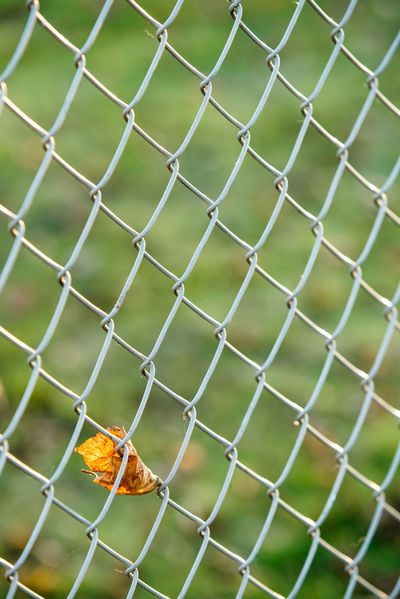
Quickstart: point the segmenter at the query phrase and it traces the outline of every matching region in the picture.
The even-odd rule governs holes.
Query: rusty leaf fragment
[[[123,450],[116,451],[116,442],[102,433],[98,433],[93,437],[89,438],[81,445],[75,449],[83,458],[89,470],[82,469],[83,472],[93,475],[93,482],[111,490],[122,462]],[[116,493],[130,495],[139,495],[149,493],[161,484],[161,479],[157,476],[143,463],[131,441],[127,440],[126,446],[128,450],[128,461]],[[114,426],[106,428],[110,433],[121,439],[125,437],[126,431],[121,427]]]

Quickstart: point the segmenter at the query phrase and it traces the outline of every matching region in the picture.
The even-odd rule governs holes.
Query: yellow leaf
[[[111,490],[122,463],[123,450],[115,451],[117,443],[102,433],[98,433],[93,437],[89,438],[81,445],[75,449],[83,458],[90,470],[81,470],[94,476],[93,482]],[[126,444],[128,451],[128,461],[116,493],[130,495],[138,495],[148,493],[161,484],[160,478],[152,473],[150,469],[143,463],[136,450],[130,440]],[[126,434],[124,428],[113,426],[106,429],[121,440]]]

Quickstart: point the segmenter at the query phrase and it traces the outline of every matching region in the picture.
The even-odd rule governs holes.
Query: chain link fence
[[[106,0],[77,46],[45,3],[29,0],[25,13],[14,3],[18,23],[26,19],[0,74],[0,105],[6,126],[1,145],[4,151],[14,142],[18,168],[0,203],[3,261],[0,280],[4,301],[1,326],[4,385],[10,397],[0,439],[4,516],[16,526],[10,515],[22,495],[35,505],[21,540],[2,544],[6,597],[103,597],[101,575],[91,573],[103,552],[118,565],[103,567],[115,587],[103,596],[250,597],[398,597],[400,590],[393,535],[400,519],[398,490],[395,483],[400,454],[394,431],[400,413],[394,399],[398,379],[400,286],[395,287],[399,216],[389,199],[395,191],[400,162],[377,155],[394,147],[397,109],[385,88],[391,82],[399,36],[389,37],[390,26],[377,35],[387,50],[379,53],[369,30],[375,18],[370,7],[362,18],[375,63],[366,65],[344,37],[358,18],[357,2],[325,4],[312,0],[262,7],[238,0],[205,4],[202,27],[191,31],[191,10],[198,18],[202,10],[182,1],[160,7],[156,3]],[[118,479],[107,496],[83,477],[74,449],[81,440],[123,419],[128,433],[119,445],[124,452],[119,481],[128,461],[127,441],[131,438],[146,463],[163,478],[157,493],[141,498],[117,498]],[[17,86],[34,42],[39,63],[50,65],[59,47],[74,71],[59,102],[63,79],[48,78],[43,88],[56,113],[47,127],[29,109],[42,84]],[[120,87],[133,92],[123,96],[92,69],[91,59],[105,34],[111,41],[97,65],[108,65],[108,74],[118,67],[119,28],[104,30],[124,3],[123,21],[134,17],[131,35],[141,36],[135,54],[125,55],[124,65],[135,62],[142,71],[133,79],[122,75]],[[38,567],[41,541],[53,534],[62,513],[57,549],[74,521],[79,526],[79,552],[68,591],[44,579],[57,569],[70,569],[67,555],[56,565]],[[361,102],[334,114],[344,122],[326,126],[317,110],[332,79],[331,102],[339,102],[357,88]],[[28,280],[40,297],[36,304],[45,315],[35,322],[24,302],[24,287],[16,297],[11,290]],[[283,114],[276,135],[261,141],[270,108],[282,102]],[[104,98],[104,113],[88,102],[79,122],[71,116],[82,92]],[[91,123],[97,137],[85,156],[85,168],[80,169],[79,134],[85,135],[85,123]],[[88,175],[104,162],[101,147],[117,130],[119,136],[99,178]],[[365,506],[364,530],[353,536],[353,506]],[[169,146],[166,133],[173,110],[180,142]],[[179,40],[185,29],[198,34],[188,56]],[[238,52],[228,72],[224,71],[237,44],[250,49],[254,64]],[[71,326],[76,340],[54,345],[60,330]],[[281,577],[280,547],[295,554]],[[85,264],[79,265],[101,221],[103,226]],[[351,536],[349,545],[334,534],[340,520]],[[396,249],[382,258],[373,254],[385,240]],[[312,67],[303,66],[302,45],[311,44]],[[67,424],[53,434],[46,411]],[[260,181],[260,204],[252,203],[251,180]],[[40,196],[48,178],[55,180],[47,205]],[[337,204],[354,212],[338,213],[336,230],[329,222]],[[89,23],[94,7],[82,1],[80,15]],[[68,200],[54,217],[54,206],[64,187]],[[74,217],[75,185],[85,214]],[[118,398],[122,384],[135,390],[121,405]],[[148,564],[164,559],[168,565],[157,576]],[[294,56],[285,54],[298,30],[301,34]],[[201,127],[208,118],[223,124],[224,134],[211,122],[202,138]],[[146,180],[139,179],[150,154],[164,166],[150,162]],[[322,143],[332,157],[327,162],[320,151],[304,150]],[[168,106],[168,95],[175,87],[181,103]],[[217,29],[207,38],[207,21],[219,18]],[[25,164],[41,147],[42,157],[24,171]],[[283,9],[283,28],[268,29]],[[209,192],[212,177],[222,180],[218,192]],[[333,397],[331,412],[319,412],[319,406]],[[120,120],[108,126],[104,114],[109,110]],[[297,87],[298,73],[306,79],[307,94]],[[231,519],[223,514],[229,501],[236,502]],[[369,156],[381,158],[374,178]],[[93,263],[100,273],[100,283],[91,283]],[[317,493],[318,501],[297,502],[297,498]],[[334,75],[339,62],[351,75]],[[303,179],[304,198],[297,197],[297,183]],[[379,142],[379,129],[387,120],[385,139]],[[328,575],[328,587],[317,587],[319,578]],[[112,351],[118,354],[102,380]],[[174,195],[179,188],[186,196],[180,205]],[[122,211],[115,196],[129,197]],[[149,112],[144,108],[150,93],[155,94]],[[214,63],[207,70],[199,67],[211,56]],[[107,228],[123,236],[116,243]],[[356,250],[351,243],[353,237],[363,240]],[[237,213],[228,212],[234,195]],[[36,394],[51,398],[42,406]],[[163,185],[155,202],[154,185]],[[78,349],[90,339],[90,351]],[[296,481],[289,482],[301,461]],[[368,446],[377,452],[370,462]],[[184,501],[191,484],[195,493]],[[192,155],[198,139],[204,144]],[[62,13],[68,30],[70,15]],[[78,137],[61,137],[70,130]]]

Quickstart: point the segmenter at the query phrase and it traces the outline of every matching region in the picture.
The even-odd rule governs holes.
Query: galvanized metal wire
[[[386,491],[391,484],[400,463],[400,443],[382,480],[372,481],[351,464],[351,451],[361,432],[372,403],[377,402],[391,417],[399,419],[400,411],[375,392],[375,379],[394,335],[399,335],[398,305],[400,298],[400,284],[392,298],[384,297],[363,279],[363,269],[386,219],[400,226],[400,216],[390,207],[388,195],[400,171],[399,159],[380,188],[367,178],[351,163],[351,149],[374,103],[379,102],[385,110],[398,117],[400,111],[379,87],[379,79],[393,58],[400,41],[398,34],[375,69],[364,65],[345,45],[345,29],[352,16],[358,0],[351,0],[339,23],[335,21],[313,0],[306,0],[333,41],[332,51],[312,92],[307,97],[282,74],[280,57],[307,2],[299,0],[278,46],[272,47],[246,24],[246,5],[239,0],[230,0],[226,15],[232,26],[221,52],[209,74],[200,71],[175,49],[167,30],[178,17],[184,0],[178,0],[168,18],[161,24],[137,1],[127,0],[129,7],[140,15],[158,41],[158,47],[134,97],[122,99],[89,71],[86,61],[114,2],[105,1],[82,47],[77,47],[42,15],[39,0],[28,0],[26,24],[12,57],[0,77],[0,107],[13,113],[39,137],[44,155],[17,213],[0,203],[0,211],[8,221],[8,230],[14,241],[0,273],[0,292],[6,285],[20,252],[28,252],[52,271],[61,286],[57,304],[40,342],[34,348],[1,325],[0,334],[26,355],[31,375],[17,408],[0,436],[0,467],[8,463],[38,482],[38,491],[45,496],[44,506],[22,551],[13,563],[0,557],[9,588],[7,597],[12,598],[18,590],[30,597],[41,597],[20,578],[20,568],[25,564],[53,505],[78,521],[89,540],[87,553],[68,597],[76,597],[97,549],[105,551],[118,560],[131,581],[127,597],[133,597],[138,586],[155,597],[167,597],[140,577],[140,566],[149,551],[167,510],[175,510],[196,524],[202,543],[178,596],[185,597],[209,545],[237,564],[238,582],[237,598],[243,597],[249,584],[257,588],[261,594],[281,599],[282,595],[252,573],[252,565],[268,534],[277,512],[283,510],[302,525],[310,540],[308,555],[287,598],[293,599],[302,587],[319,547],[330,554],[349,576],[345,598],[350,599],[358,585],[375,597],[398,597],[400,590],[400,579],[388,595],[362,575],[362,561],[371,544],[383,513],[399,523],[400,512],[386,501]],[[116,481],[96,519],[91,522],[57,498],[57,483],[67,465],[85,423],[111,436],[91,415],[87,402],[111,345],[116,343],[129,353],[147,380],[143,396],[124,440],[115,439],[125,455]],[[179,404],[189,423],[174,463],[158,491],[160,508],[147,538],[138,556],[123,556],[99,537],[99,526],[108,513],[129,457],[125,443],[134,435],[153,387],[157,387]],[[99,182],[90,180],[64,159],[57,149],[57,139],[84,78],[121,111],[125,127],[112,158]],[[53,125],[48,130],[21,109],[8,94],[7,82],[16,70],[36,27],[42,29],[69,52],[76,71]],[[53,160],[68,174],[86,187],[91,210],[67,261],[61,264],[31,242],[24,221]],[[9,443],[25,412],[40,377],[63,394],[76,414],[76,425],[64,454],[49,479],[13,455]],[[131,136],[140,136],[161,155],[170,174],[167,185],[150,219],[141,231],[136,231],[103,203],[103,191],[112,176]],[[165,52],[199,83],[200,106],[180,146],[176,150],[165,148],[136,121],[135,108],[140,103]],[[106,312],[74,288],[73,269],[100,211],[131,238],[137,256],[111,310]],[[42,356],[59,325],[70,297],[96,316],[105,336],[92,372],[83,391],[77,394],[43,368]],[[158,378],[154,361],[181,305],[207,323],[216,341],[215,351],[196,393],[191,398],[183,397]],[[225,317],[220,321],[193,302],[184,287],[216,227],[245,253],[247,273]],[[175,185],[183,185],[202,203],[209,222],[182,275],[175,274],[146,249],[146,239],[167,202]],[[278,479],[270,481],[241,461],[239,446],[258,403],[266,392],[291,409],[298,435]],[[144,260],[170,281],[175,300],[150,352],[145,356],[118,333],[114,321]],[[210,197],[185,176],[179,161],[189,145],[209,105],[235,130],[238,143],[237,159],[218,197]],[[197,407],[225,349],[229,350],[253,372],[256,389],[234,438],[228,440],[198,419]],[[226,474],[216,502],[205,520],[175,501],[169,486],[178,471],[195,427],[218,443],[227,461]],[[229,341],[228,329],[252,280],[257,276],[280,292],[288,314],[268,355],[258,364]],[[243,124],[213,97],[213,84],[240,29],[264,56],[268,75],[265,87],[249,120]],[[250,244],[225,225],[219,212],[248,155],[275,178],[276,198],[274,208],[256,244]],[[304,407],[268,383],[268,373],[295,319],[299,319],[317,335],[327,354],[315,387]],[[265,518],[250,554],[238,555],[212,536],[212,524],[218,516],[237,468],[264,488],[267,497]],[[280,490],[294,466],[306,435],[311,435],[331,452],[338,464],[337,474],[319,517],[313,520],[287,503]],[[325,237],[324,224],[345,171],[368,192],[376,211],[374,223],[360,254],[354,261]],[[297,211],[308,225],[314,243],[297,284],[291,290],[259,265],[258,254],[269,237],[282,210],[287,204]],[[324,330],[300,309],[299,299],[322,247],[347,268],[353,283],[340,319],[333,331]],[[338,139],[315,118],[313,107],[340,55],[362,74],[369,92],[345,140]],[[340,363],[360,385],[364,398],[348,440],[341,446],[314,425],[310,416],[335,361]],[[255,150],[251,142],[251,132],[276,86],[282,86],[296,99],[301,119],[296,139],[283,169],[276,168]],[[290,176],[308,129],[313,128],[337,151],[337,167],[318,215],[307,211],[290,192]],[[324,539],[321,528],[329,515],[345,478],[352,477],[369,492],[375,510],[362,542],[353,556],[344,554]],[[364,373],[337,349],[337,341],[347,324],[359,294],[367,294],[379,306],[386,329],[370,370]]]

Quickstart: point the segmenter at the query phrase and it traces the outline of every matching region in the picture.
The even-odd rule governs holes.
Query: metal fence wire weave
[[[253,18],[254,3],[237,0],[204,5],[211,20],[218,10],[223,17],[212,68],[205,72],[174,43],[174,32],[194,7],[178,0],[162,21],[152,15],[160,8],[147,2],[105,0],[80,47],[46,14],[46,2],[31,0],[17,8],[26,21],[0,76],[0,117],[31,132],[43,154],[17,207],[7,191],[0,203],[2,248],[6,248],[0,274],[0,290],[5,298],[23,257],[30,256],[33,280],[36,264],[51,274],[48,285],[58,293],[56,302],[43,305],[47,322],[36,345],[8,322],[6,301],[1,324],[2,356],[15,352],[24,359],[28,380],[19,398],[12,398],[0,439],[0,463],[5,486],[12,471],[35,484],[33,495],[42,502],[19,549],[0,557],[7,597],[104,596],[84,585],[102,551],[118,562],[116,596],[201,596],[198,585],[215,558],[217,571],[221,560],[233,567],[226,595],[209,587],[207,596],[295,598],[310,596],[310,581],[318,577],[317,560],[343,584],[330,597],[398,597],[400,590],[391,545],[371,570],[367,561],[382,527],[399,532],[399,495],[394,482],[400,460],[400,445],[385,445],[385,430],[397,422],[400,414],[390,387],[379,379],[386,361],[393,366],[399,349],[399,290],[386,263],[378,267],[385,292],[367,278],[369,260],[384,236],[400,225],[400,216],[389,201],[400,169],[400,161],[382,166],[386,179],[378,185],[365,170],[354,147],[369,127],[369,116],[379,108],[377,119],[390,119],[388,147],[395,144],[394,128],[400,112],[385,92],[385,76],[393,66],[400,37],[385,40],[387,50],[368,67],[344,40],[359,9],[356,0],[335,5],[309,0],[290,4],[291,15],[277,41],[268,38],[267,20]],[[144,385],[141,397],[124,406],[127,434],[120,444],[123,454],[121,477],[128,458],[126,443],[130,438],[141,453],[137,435],[148,414],[157,437],[164,436],[162,418],[152,413],[152,395],[158,392],[162,405],[179,407],[176,418],[180,439],[156,493],[143,499],[116,497],[117,482],[109,494],[89,485],[73,452],[82,439],[117,423],[109,398],[99,399],[98,381],[115,346],[130,363]],[[69,120],[81,90],[102,96],[107,108],[120,118],[121,134],[100,179],[95,181],[79,169],[79,147],[76,162],[59,151],[58,137],[74,125]],[[23,101],[13,95],[13,81],[27,66],[24,61],[37,34],[64,53],[75,70],[50,127],[44,127],[28,109],[36,89],[26,89]],[[133,35],[144,35],[153,52],[151,58],[133,54],[125,60],[141,62],[142,78],[126,82],[133,95],[124,98],[96,75],[90,61],[114,9],[122,4],[138,25]],[[30,215],[38,205],[38,218],[46,219],[46,206],[40,212],[41,190],[53,169],[60,173],[60,185],[85,187],[85,206],[91,206],[85,222],[78,226],[73,220],[74,242],[65,261],[55,258],[48,246],[30,236]],[[61,515],[79,526],[84,553],[68,591],[42,589],[29,574],[29,564],[50,519]],[[46,357],[72,303],[78,305],[85,319],[94,319],[101,338],[85,385],[80,389],[53,372]],[[123,234],[132,256],[122,264],[125,274],[121,287],[109,289],[114,304],[107,308],[89,292],[78,264],[100,219]],[[121,217],[113,206],[112,184],[124,159],[135,163],[132,139],[163,160],[167,183],[142,226],[135,212],[135,178],[124,184],[133,190],[130,209]],[[36,405],[35,392],[42,385],[59,395],[72,426],[47,475],[29,451],[29,435],[18,436]],[[191,293],[191,280],[216,234],[234,256],[241,253],[240,281],[228,303],[226,294],[220,299],[221,319]],[[210,115],[226,126],[237,154],[219,191],[210,195],[207,179],[191,176],[189,154],[203,123]],[[258,98],[248,92],[249,119],[241,121],[219,101],[218,82],[238,39],[257,55],[265,73]],[[198,444],[213,442],[212,454],[224,460],[225,471],[207,514],[180,499],[181,472],[194,438]],[[149,351],[135,345],[135,336],[118,324],[144,269],[168,285],[164,306],[168,306],[156,332],[148,332]],[[178,147],[166,147],[156,130],[164,121],[163,88],[159,93],[159,113],[151,115],[156,127],[141,123],[140,115],[152,87],[180,86],[180,76],[189,78],[179,92],[185,104],[186,85],[196,88],[198,103]],[[241,397],[239,426],[229,437],[207,415],[214,410],[206,395],[227,355],[249,373],[251,397]],[[168,265],[151,235],[171,203],[178,187],[188,195],[183,217],[186,228],[194,219],[202,231],[179,273]],[[353,108],[352,125],[342,140],[318,119],[318,103],[339,61],[359,80],[362,103]],[[308,95],[297,89],[295,70],[286,71],[285,52],[306,13],[331,49]],[[168,525],[170,540],[186,524],[195,555],[179,575],[179,592],[169,591],[166,577],[146,578],[147,566],[166,521],[173,516],[187,523]],[[316,352],[309,345],[297,350],[314,361],[312,388],[306,399],[277,385],[274,370],[285,351],[285,345],[295,326],[306,328]],[[338,278],[349,283],[348,292],[335,303],[340,315],[328,331],[302,301],[322,256],[327,257]],[[262,461],[249,466],[241,449],[262,408],[276,422],[282,413],[268,410],[274,404],[291,415],[286,432],[290,445],[273,479],[261,466],[275,450],[267,433],[252,440]],[[308,250],[294,285],[268,267],[269,242],[291,214],[297,221],[291,235],[307,235]],[[240,472],[250,496],[242,500],[251,512],[251,493],[262,493],[262,510],[254,514],[256,524],[242,546],[221,538],[219,523],[235,489],[232,481]],[[271,320],[275,338],[265,344],[265,355],[258,359],[230,331],[256,283],[263,311]],[[295,136],[285,138],[286,155],[282,166],[257,145],[257,127],[262,127],[275,92],[294,104],[286,113],[298,128]],[[332,537],[329,523],[350,480],[362,494],[370,520],[360,538],[352,539],[353,552]],[[322,503],[303,512],[290,493],[290,478],[308,443],[319,467],[330,471]],[[154,512],[140,547],[130,553],[102,537],[103,526],[117,521],[120,500],[134,512],[149,501]],[[256,240],[246,239],[239,222],[252,212],[251,190],[242,192],[242,217],[231,222],[224,212],[247,164],[263,180],[265,210],[254,216],[261,226]],[[200,382],[192,395],[182,393],[180,382],[169,379],[162,367],[163,347],[182,311],[188,314],[189,333],[184,344],[176,339],[175,360],[198,374]],[[275,523],[284,515],[295,532],[287,544],[302,543],[284,589],[270,573],[280,564],[260,562],[260,555],[276,542]],[[327,417],[320,420],[318,409],[335,368],[359,390],[353,397],[336,397],[346,421],[344,440]],[[342,200],[341,187],[345,179],[364,197],[350,228],[334,240],[329,237],[329,217]],[[352,457],[365,430],[374,426],[370,413],[375,410],[381,414],[377,469],[366,473]],[[315,155],[313,165],[303,166],[301,153],[310,135],[318,137],[336,157],[326,190],[319,182],[317,170],[325,168]],[[95,517],[84,515],[63,488],[65,477],[103,503]],[[189,343],[196,344],[196,327],[206,327],[211,350],[206,365],[184,362]],[[351,335],[374,347],[368,368],[359,365],[340,343],[351,326]],[[351,325],[360,298],[377,311],[376,335],[368,343],[370,323]],[[296,196],[296,165],[311,182],[316,199],[313,210]],[[354,256],[346,238],[368,214],[361,249]],[[261,287],[276,294],[276,302],[285,312],[282,322],[262,295]],[[218,378],[226,421],[236,408]],[[250,62],[236,63],[234,85],[243,86],[240,77],[255,68]],[[178,74],[161,83],[156,78],[167,58]],[[164,557],[173,564],[181,548],[166,544]],[[183,251],[179,236],[165,237],[176,255]],[[244,322],[257,328],[257,313],[249,305]],[[324,295],[326,270],[318,271],[318,293]],[[364,140],[373,153],[376,126]],[[205,267],[200,284],[212,295]],[[207,41],[198,40],[197,57],[206,51]],[[288,365],[284,376],[289,379],[299,365]],[[348,83],[344,80],[338,95],[346,96]],[[304,476],[304,494],[314,492]],[[217,142],[224,162],[224,138]],[[10,141],[4,135],[0,145],[5,149]],[[118,48],[119,36],[114,32],[113,46]],[[293,61],[300,69],[301,51]],[[52,59],[43,51],[42,63]],[[102,286],[109,286],[106,272]],[[125,535],[134,537],[134,527]]]

